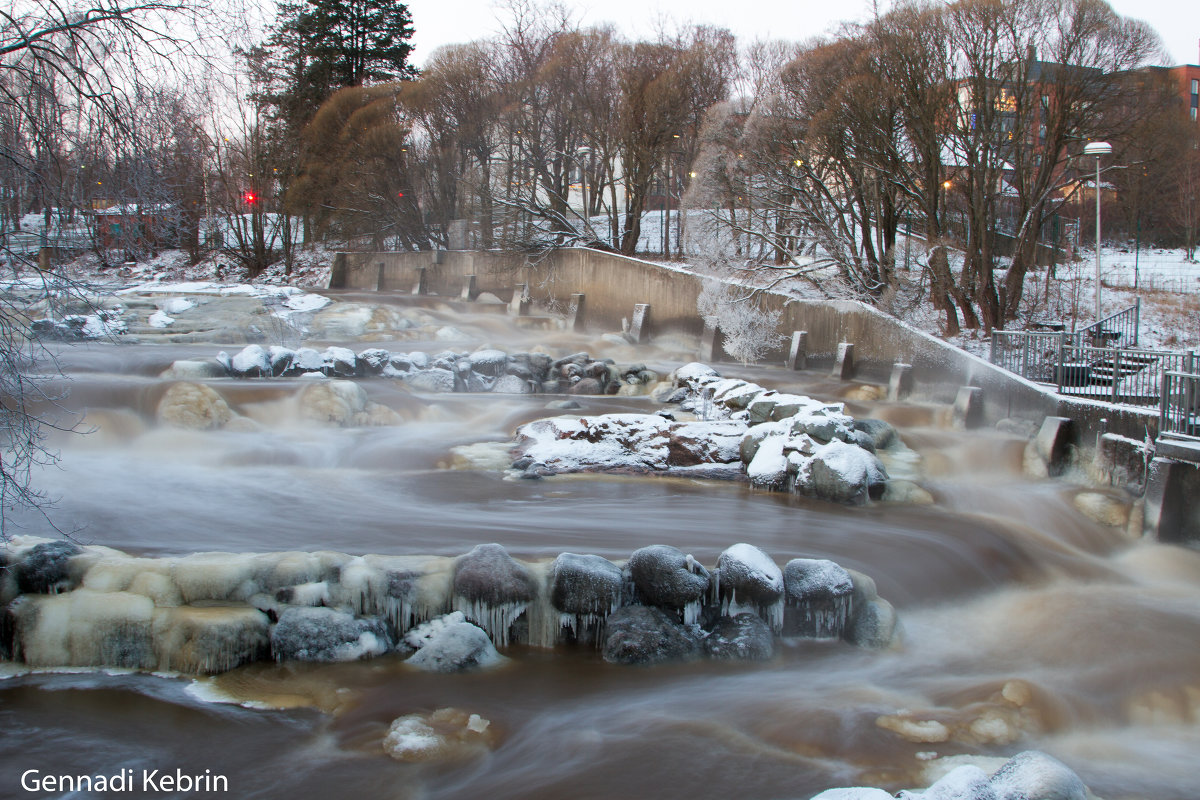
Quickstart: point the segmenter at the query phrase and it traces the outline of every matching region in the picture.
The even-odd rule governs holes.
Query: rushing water
[[[364,380],[370,398],[399,412],[405,423],[390,428],[340,429],[306,423],[294,407],[301,380],[212,381],[233,408],[259,424],[251,431],[191,432],[157,426],[153,415],[165,383],[153,377],[177,358],[211,358],[216,345],[92,345],[63,349],[68,408],[81,413],[89,435],[61,437],[62,465],[40,475],[41,486],[58,499],[50,518],[81,541],[154,556],[199,551],[333,550],[354,553],[458,555],[483,542],[499,542],[518,558],[542,559],[570,550],[620,559],[647,543],[674,544],[710,566],[727,546],[742,541],[758,545],[781,563],[796,556],[824,556],[871,575],[902,616],[903,646],[881,654],[830,642],[791,644],[767,664],[700,663],[640,669],[608,665],[589,650],[510,649],[511,663],[494,671],[454,676],[415,674],[394,657],[341,665],[252,665],[205,682],[131,673],[24,674],[0,682],[0,797],[21,797],[19,773],[102,774],[142,768],[225,774],[238,797],[523,798],[805,798],[832,785],[921,786],[930,761],[960,754],[1006,757],[1022,749],[1041,748],[1068,763],[1102,798],[1194,798],[1200,794],[1194,763],[1200,740],[1200,552],[1131,539],[1082,515],[1071,502],[1080,487],[1021,476],[1022,441],[993,432],[961,433],[939,427],[939,409],[855,401],[850,410],[891,420],[921,459],[921,484],[937,501],[931,505],[880,503],[859,510],[708,481],[592,476],[520,482],[456,455],[455,446],[509,441],[517,424],[546,415],[545,397],[420,396],[389,380]],[[384,756],[379,742],[396,716],[457,707],[491,720],[500,742],[489,755],[452,765],[398,763]],[[639,351],[596,338],[512,328],[503,316],[461,316],[436,306],[426,312],[483,342],[513,350],[540,343],[559,355],[583,349],[623,361],[644,360],[664,374],[686,356],[682,346]],[[847,388],[815,374],[727,368],[766,385],[835,400]],[[580,414],[654,409],[646,398],[586,398]],[[382,343],[391,349],[444,349],[434,342]],[[210,701],[214,695],[269,706],[269,711]],[[29,516],[30,532],[44,533],[45,523]]]

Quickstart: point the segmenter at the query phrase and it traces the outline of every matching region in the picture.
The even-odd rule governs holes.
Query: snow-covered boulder
[[[192,430],[209,430],[223,427],[233,419],[234,415],[225,401],[217,392],[207,385],[181,381],[170,386],[160,400],[156,412],[158,422]]]
[[[641,548],[633,553],[626,566],[638,591],[648,604],[677,611],[684,611],[688,622],[693,622],[698,618],[701,602],[708,590],[709,578],[707,570],[692,558],[675,547],[664,545],[652,545]]]
[[[420,391],[443,393],[453,392],[455,388],[455,376],[451,370],[435,367],[426,369],[417,369],[404,375],[404,380],[406,384]]]
[[[232,357],[230,364],[230,373],[236,377],[258,377],[269,376],[273,373],[270,355],[261,345],[252,344],[247,346]]]
[[[857,646],[870,649],[883,649],[889,647],[895,640],[898,628],[898,618],[894,608],[886,599],[876,597],[862,604],[855,605],[853,615],[849,620],[843,632],[843,637],[849,642]]]
[[[602,650],[603,659],[611,663],[644,665],[695,658],[700,652],[697,634],[677,621],[660,609],[646,606],[625,606],[611,615],[607,622],[607,633]]]
[[[70,591],[78,582],[72,574],[70,560],[82,552],[80,548],[72,542],[64,540],[55,540],[39,543],[25,551],[8,568],[13,572],[19,593],[48,594]]]
[[[467,359],[471,369],[476,372],[491,378],[497,378],[505,372],[509,359],[507,353],[496,349],[483,349],[470,354]]]
[[[222,377],[227,376],[227,369],[216,361],[188,360],[176,360],[165,370],[160,374],[160,378],[167,380],[187,380],[191,381]]]
[[[356,618],[350,613],[330,608],[288,607],[280,616],[271,633],[271,646],[276,659],[280,661],[293,660],[327,662],[352,661],[383,654],[390,648],[384,625],[379,620]]]
[[[326,363],[324,356],[314,348],[300,348],[295,352],[287,374],[292,375],[297,375],[314,372],[325,373]]]
[[[886,488],[887,473],[879,459],[863,448],[834,439],[818,449],[807,463],[807,468],[798,472],[796,480],[797,491],[830,501],[856,505],[865,504],[868,500],[881,498]]]
[[[746,467],[746,473],[751,485],[760,488],[776,490],[785,488],[789,472],[789,462],[783,451],[785,440],[783,436],[769,436],[762,439],[754,450],[754,456]]]
[[[851,788],[837,788],[827,790],[811,798],[811,800],[895,800],[894,796],[877,788],[855,787]]]
[[[485,754],[495,746],[497,736],[489,721],[476,714],[471,714],[455,708],[444,708],[429,714],[410,714],[393,720],[383,741],[383,750],[395,760],[411,763],[439,763],[456,762]]]
[[[429,621],[409,631],[404,638],[404,644],[418,651],[405,662],[414,667],[431,672],[450,673],[495,666],[507,660],[500,655],[484,630],[466,620],[465,616],[460,610]]]
[[[764,551],[750,544],[738,543],[725,550],[718,558],[717,571],[720,603],[725,613],[735,614],[741,610],[751,608],[778,631],[782,623],[782,607],[780,603],[784,593],[784,580],[782,571]]]
[[[841,636],[852,611],[854,586],[851,576],[844,568],[832,561],[821,559],[801,559],[790,560],[783,569],[785,593],[783,635],[811,638],[836,638]]]
[[[774,656],[775,648],[774,635],[769,625],[756,614],[742,613],[732,617],[726,616],[719,618],[703,641],[704,651],[709,657],[722,660],[768,660]]]
[[[455,609],[465,612],[467,619],[481,626],[494,641],[503,646],[508,643],[512,624],[524,613],[528,603],[538,596],[538,585],[529,569],[512,558],[503,547],[497,544],[479,545],[455,561],[452,582]]]
[[[998,800],[994,789],[990,783],[990,777],[988,773],[976,765],[965,764],[952,770],[920,794],[902,792],[897,796],[902,800],[966,800]]]
[[[621,602],[623,579],[622,570],[612,562],[597,555],[581,555],[570,553],[561,553],[547,571],[551,604],[560,612],[581,616],[604,617],[614,612]]]
[[[528,394],[533,392],[534,388],[531,384],[530,380],[511,374],[505,374],[497,378],[490,388],[492,392],[500,394]]]
[[[719,372],[710,366],[697,362],[691,362],[675,370],[670,377],[672,385],[693,391],[721,377]]]
[[[323,351],[322,356],[327,374],[341,378],[351,378],[360,374],[357,355],[351,350],[343,347],[331,346]]]
[[[357,359],[359,368],[364,374],[379,375],[390,362],[392,354],[388,351],[381,348],[370,348],[359,353]]]
[[[1090,793],[1080,777],[1062,762],[1040,751],[1024,751],[1011,758],[993,775],[990,782],[998,800],[1025,800],[1032,797],[1041,800],[1088,800]]]

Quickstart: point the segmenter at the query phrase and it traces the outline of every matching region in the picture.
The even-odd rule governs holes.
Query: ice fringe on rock
[[[783,632],[785,636],[799,636],[811,638],[837,638],[842,636],[853,611],[853,582],[849,572],[834,562],[823,559],[793,559],[787,563],[783,571],[785,587],[785,606]]]
[[[421,625],[406,634],[403,642],[418,651],[405,662],[415,667],[431,672],[455,672],[470,669],[494,666],[506,660],[497,651],[485,632],[477,626],[467,621],[462,612],[457,611]]]

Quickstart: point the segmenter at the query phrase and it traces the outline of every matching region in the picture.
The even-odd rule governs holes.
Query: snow
[[[198,305],[196,301],[186,298],[170,298],[160,303],[160,309],[167,314],[179,314],[194,308]]]
[[[169,316],[162,310],[158,310],[151,314],[148,320],[149,325],[156,328],[166,328],[175,322],[175,318]]]
[[[328,305],[332,302],[329,298],[321,295],[310,293],[292,294],[284,301],[283,305],[291,311],[306,313],[318,310]]]
[[[127,323],[119,317],[120,309],[112,311],[104,311],[97,314],[86,315],[82,333],[88,338],[105,338],[125,333],[127,329]]]
[[[757,547],[746,543],[738,543],[726,549],[721,558],[727,558],[738,562],[747,567],[752,577],[778,591],[782,592],[784,587],[782,571],[770,556]]]

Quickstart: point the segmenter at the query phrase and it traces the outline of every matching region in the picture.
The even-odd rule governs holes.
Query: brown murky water
[[[154,376],[177,358],[213,356],[219,346],[90,346],[65,349],[71,408],[83,411],[91,435],[62,438],[63,468],[42,474],[42,485],[59,498],[51,519],[83,541],[146,554],[328,549],[352,553],[459,554],[482,542],[500,542],[519,558],[546,558],[566,550],[622,559],[648,543],[674,544],[710,565],[733,542],[751,542],[783,562],[797,556],[827,557],[872,576],[901,613],[905,644],[894,652],[864,652],[839,643],[797,643],[763,665],[693,664],[634,670],[605,664],[591,651],[510,650],[511,663],[493,672],[455,676],[414,674],[393,658],[343,665],[255,665],[197,685],[178,677],[97,673],[20,675],[0,682],[0,797],[45,796],[21,792],[20,773],[95,774],[151,769],[227,775],[232,796],[248,798],[728,798],[805,798],[832,785],[920,786],[925,766],[937,758],[967,753],[1005,757],[1032,746],[1064,759],[1103,799],[1200,797],[1195,761],[1200,735],[1200,552],[1131,539],[1081,515],[1071,502],[1079,488],[1020,475],[1021,442],[989,432],[965,434],[937,428],[938,410],[857,401],[850,410],[891,419],[922,460],[921,484],[937,499],[934,505],[877,504],[861,510],[752,491],[740,485],[675,479],[576,477],[537,481],[505,480],[497,470],[468,468],[450,452],[455,445],[507,441],[520,423],[549,414],[542,398],[415,395],[389,380],[365,381],[371,399],[397,410],[406,423],[385,429],[321,428],[301,420],[291,404],[299,381],[210,382],[236,411],[261,423],[255,432],[198,433],[159,428],[152,417],[165,385]],[[500,744],[489,755],[453,765],[402,764],[385,757],[379,744],[392,718],[450,706],[480,714],[495,725]],[[583,349],[667,371],[685,357],[683,344],[641,352],[594,338],[512,329],[501,316],[464,317],[436,307],[431,311],[470,335],[469,349],[485,341],[512,350],[541,343],[560,355]],[[835,400],[843,388],[818,375],[726,368],[764,384]],[[581,413],[653,409],[641,398],[592,398]],[[262,711],[203,699],[215,694],[277,707]],[[417,341],[379,346],[433,352],[445,346]],[[44,533],[45,524],[28,517],[31,533]]]

